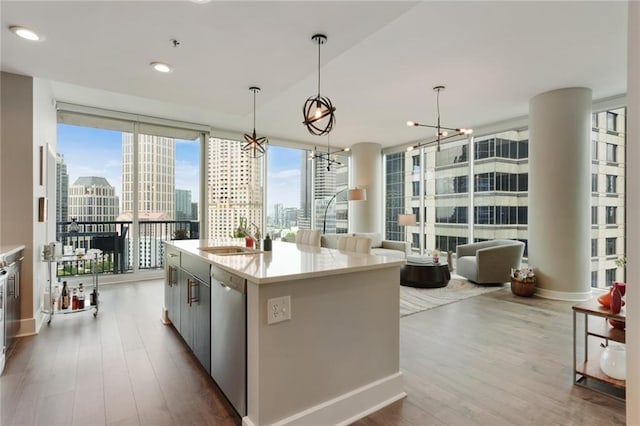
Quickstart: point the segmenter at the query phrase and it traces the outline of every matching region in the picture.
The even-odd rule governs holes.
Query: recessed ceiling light
[[[159,62],[153,62],[149,64],[156,70],[156,71],[164,73],[168,73],[172,71],[173,69],[171,66],[165,63]]]
[[[41,40],[41,37],[35,32],[34,31],[24,27],[20,26],[11,26],[8,28],[18,36],[24,39],[32,41],[37,41]]]
[[[209,3],[212,0],[189,0],[194,3],[201,4]]]

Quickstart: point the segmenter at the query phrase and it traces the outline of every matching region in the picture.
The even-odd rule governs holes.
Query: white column
[[[377,143],[357,143],[351,147],[350,180],[350,188],[366,188],[367,196],[367,201],[350,201],[348,218],[349,226],[349,232],[382,232],[382,160],[381,145]]]
[[[640,189],[637,184],[640,180],[640,168],[634,167],[640,159],[640,2],[629,1],[627,77],[627,157],[626,166],[627,212],[626,234],[628,263],[627,270],[627,280],[630,284],[627,288],[626,298],[627,332],[627,343],[626,420],[627,424],[632,425],[640,424],[640,389],[640,365],[637,361],[640,357],[640,286],[640,228],[636,222],[640,208]]]
[[[536,294],[547,298],[578,301],[590,298],[590,255],[591,139],[591,117],[592,91],[586,88],[567,88],[555,90],[538,95],[530,100],[529,177],[529,211],[528,216],[529,240],[528,261],[535,269],[539,280]]]

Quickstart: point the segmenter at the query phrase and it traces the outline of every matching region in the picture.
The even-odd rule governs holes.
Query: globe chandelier
[[[316,34],[312,36],[312,40],[318,44],[318,91],[317,95],[309,97],[303,105],[303,113],[304,119],[303,123],[311,134],[319,136],[327,134],[332,130],[335,124],[335,108],[332,104],[330,99],[325,96],[321,96],[320,87],[320,48],[322,44],[326,43],[327,39],[326,35],[320,34]]]
[[[425,127],[436,129],[436,139],[425,143],[414,145],[408,148],[407,151],[411,151],[422,145],[427,145],[433,143],[437,143],[437,151],[440,152],[440,143],[445,140],[456,136],[472,134],[473,130],[466,128],[456,128],[446,127],[441,125],[439,101],[439,96],[441,91],[445,90],[445,85],[438,85],[432,89],[436,91],[437,115],[437,125],[432,125],[424,124],[411,121],[406,122],[408,126]]]
[[[260,91],[259,87],[252,86],[249,90],[253,92],[253,130],[252,134],[244,134],[244,138],[246,143],[241,147],[242,151],[247,153],[254,158],[261,157],[265,153],[268,142],[267,137],[257,137],[255,127],[255,118],[256,94]]]

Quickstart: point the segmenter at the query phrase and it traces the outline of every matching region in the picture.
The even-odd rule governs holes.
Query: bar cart
[[[93,249],[85,254],[69,254],[56,256],[53,250],[47,251],[43,254],[44,260],[48,262],[49,276],[49,301],[45,300],[44,312],[49,315],[47,324],[51,323],[53,315],[82,313],[93,310],[93,316],[97,317],[99,310],[99,290],[98,273],[96,268],[96,264],[99,256],[101,256],[101,251]],[[53,267],[62,264],[63,266],[67,264],[79,268],[85,269],[88,262],[91,274],[92,285],[87,288],[92,290],[85,305],[81,308],[73,309],[69,307],[66,309],[58,309],[56,302],[56,297],[63,297],[60,295],[54,295],[53,291]]]

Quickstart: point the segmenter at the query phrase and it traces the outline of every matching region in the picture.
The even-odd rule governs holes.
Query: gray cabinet
[[[180,328],[180,256],[180,252],[173,247],[167,246],[166,254],[165,271],[166,274],[164,291],[165,299],[165,307],[167,311],[168,318],[170,321],[179,332]]]
[[[194,343],[193,352],[207,372],[211,374],[211,288],[209,283],[198,280],[199,282],[197,288],[193,290],[198,292],[198,297],[196,302],[192,302],[195,304],[194,331]]]
[[[167,246],[165,290],[165,307],[169,310],[168,315],[175,328],[196,356],[203,367],[210,373],[211,355],[211,295],[209,269],[210,265],[205,261],[194,256],[183,253],[171,246]]]
[[[189,347],[193,350],[194,344],[194,325],[195,309],[192,309],[193,299],[194,301],[193,289],[197,284],[197,280],[188,273],[181,269],[180,271],[179,286],[180,324],[178,330]]]

